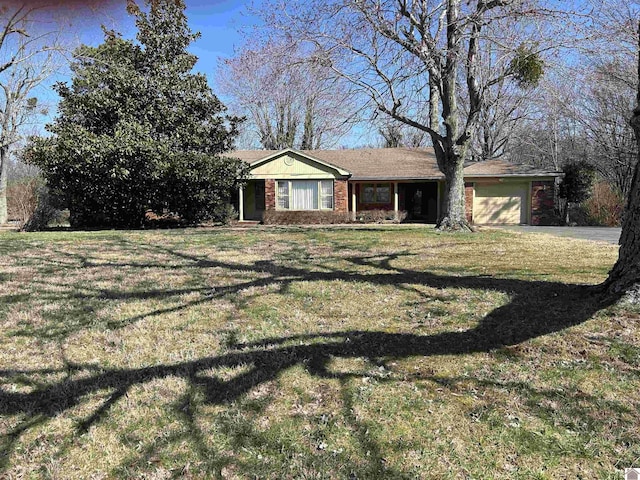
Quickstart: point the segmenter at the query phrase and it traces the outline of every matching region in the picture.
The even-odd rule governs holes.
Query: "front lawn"
[[[620,478],[622,469],[640,463],[640,313],[629,306],[602,306],[587,286],[602,282],[617,256],[617,247],[600,243],[491,231],[470,235],[439,234],[431,229],[393,226],[352,229],[322,228],[189,229],[172,231],[0,233],[0,478],[300,478],[313,479],[520,478]]]

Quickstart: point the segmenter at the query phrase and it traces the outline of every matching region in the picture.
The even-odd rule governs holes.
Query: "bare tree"
[[[386,116],[383,120],[377,119],[377,133],[380,135],[383,148],[409,147],[410,148],[423,148],[427,146],[429,141],[425,132],[392,119]]]
[[[541,90],[532,85],[528,88],[523,88],[507,78],[503,78],[485,90],[485,103],[480,113],[480,120],[478,130],[478,134],[471,144],[471,156],[473,160],[481,161],[508,156],[510,146],[516,136],[515,133],[519,126],[532,116],[536,109],[536,102]]]
[[[34,90],[46,80],[54,71],[56,67],[54,59],[57,50],[55,32],[51,31],[41,32],[34,28],[32,18],[36,10],[25,6],[9,7],[0,7],[0,19],[2,31],[0,35],[0,224],[7,222],[7,184],[11,152],[21,139],[21,129],[28,125],[34,115],[42,112],[37,98],[33,96]]]
[[[303,149],[315,149],[335,143],[349,128],[347,120],[351,114],[351,96],[342,81],[330,75],[327,68],[311,62],[294,42],[266,42],[255,48],[241,48],[234,57],[223,61],[216,74],[217,83],[223,94],[231,98],[231,105],[237,113],[246,115],[249,120],[249,126],[254,129],[262,148],[273,150],[291,147]]]
[[[380,111],[399,121],[429,134],[440,167],[446,178],[444,202],[438,227],[444,229],[469,229],[465,218],[463,168],[478,133],[488,88],[513,77],[523,83],[537,79],[542,72],[540,54],[545,48],[541,41],[546,38],[553,38],[554,34],[541,31],[541,24],[536,23],[544,16],[534,0],[477,0],[470,2],[459,0],[438,1],[432,0],[315,0],[307,2],[274,2],[267,2],[263,11],[266,24],[279,29],[281,35],[311,44],[318,63],[331,67],[336,75],[347,79],[367,94],[371,104]],[[491,43],[492,67],[489,72],[482,69],[481,52],[490,51],[482,45]]]
[[[630,188],[638,152],[632,129],[628,121],[629,113],[634,109],[633,101],[637,80],[634,68],[637,56],[635,27],[640,10],[640,2],[625,0],[593,0],[593,29],[601,33],[588,46],[580,66],[572,76],[573,82],[583,86],[570,101],[566,102],[565,113],[581,126],[588,149],[588,159],[596,168],[601,176],[626,196]]]
[[[583,128],[574,116],[568,114],[569,106],[579,101],[581,86],[577,88],[573,80],[567,82],[566,78],[575,78],[561,69],[546,77],[538,88],[536,97],[529,103],[527,116],[517,123],[512,131],[507,153],[509,160],[519,163],[525,163],[559,172],[566,163],[587,159],[588,149]]]
[[[586,161],[593,165],[601,176],[624,195],[628,193],[637,157],[637,147],[628,118],[633,108],[633,96],[636,87],[633,68],[636,54],[634,47],[635,42],[634,21],[640,9],[640,3],[626,0],[600,0],[591,2],[593,9],[590,15],[590,30],[595,33],[568,58],[559,59],[559,64],[554,65],[554,72],[546,76],[538,93],[528,105],[535,107],[512,135],[511,147],[508,151],[510,158],[558,170],[569,162]]]
[[[403,146],[404,135],[400,124],[393,122],[387,122],[378,128],[378,132],[383,139],[383,148],[394,148],[398,147]]]
[[[632,102],[628,99],[633,98],[633,89],[625,82],[618,80],[622,75],[620,66],[608,64],[597,68],[593,75],[592,84],[581,98],[573,104],[579,110],[572,112],[584,128],[585,139],[590,151],[590,161],[598,171],[602,177],[615,187],[626,197],[630,191],[632,177],[638,154],[637,146],[632,129],[628,121],[629,113],[633,108]]]

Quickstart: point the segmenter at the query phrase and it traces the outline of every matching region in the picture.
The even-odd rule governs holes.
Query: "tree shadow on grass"
[[[586,321],[599,310],[613,303],[603,304],[593,287],[560,283],[496,278],[488,276],[447,276],[397,267],[391,263],[401,255],[354,256],[339,258],[359,268],[366,267],[371,274],[357,270],[345,271],[324,264],[313,268],[278,264],[272,261],[256,261],[251,266],[202,258],[162,247],[149,246],[153,250],[174,256],[197,268],[222,268],[228,271],[249,271],[263,276],[229,285],[216,286],[208,297],[188,302],[170,311],[206,302],[213,298],[230,298],[251,287],[261,287],[277,284],[282,293],[294,282],[306,282],[343,280],[381,285],[390,285],[422,294],[413,285],[419,285],[437,289],[464,288],[504,292],[510,294],[510,301],[487,314],[475,327],[464,331],[450,331],[431,335],[354,330],[271,338],[252,343],[229,343],[227,353],[184,362],[129,369],[103,369],[88,365],[69,364],[64,368],[86,372],[81,378],[67,378],[28,392],[10,391],[0,387],[0,415],[19,415],[26,420],[4,439],[1,449],[0,471],[5,469],[15,441],[25,430],[82,403],[86,396],[101,391],[109,392],[106,399],[88,416],[78,423],[78,433],[85,432],[108,413],[111,407],[129,392],[132,387],[156,379],[179,376],[201,391],[207,404],[222,404],[233,401],[255,388],[278,377],[281,373],[295,366],[302,366],[309,374],[322,378],[345,378],[349,375],[332,372],[330,364],[333,358],[373,358],[382,361],[418,356],[461,355],[479,352],[488,352],[562,330]],[[0,379],[5,385],[18,376],[43,373],[36,370],[0,370]],[[214,377],[208,371],[219,368],[243,369],[241,373],[227,381]],[[152,290],[135,294],[136,298],[162,298],[162,291]],[[120,294],[103,290],[99,292],[101,298],[120,298]],[[131,322],[167,311],[160,310],[129,320]],[[91,268],[91,261],[84,260],[85,268]]]

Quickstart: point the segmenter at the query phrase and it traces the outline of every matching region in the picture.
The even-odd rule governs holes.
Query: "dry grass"
[[[626,305],[603,306],[588,286],[603,281],[617,254],[614,246],[583,241],[488,231],[472,235],[447,235],[420,228],[379,227],[359,229],[277,229],[15,234],[0,234],[0,433],[0,475],[9,478],[408,478],[619,478],[621,469],[640,460],[640,369],[638,312]]]

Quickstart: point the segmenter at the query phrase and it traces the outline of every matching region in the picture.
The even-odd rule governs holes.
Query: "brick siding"
[[[348,212],[348,191],[347,180],[340,180],[336,179],[334,182],[334,210],[337,212]]]
[[[552,180],[548,181],[533,181],[531,189],[531,225],[552,225],[557,223],[557,221],[554,209],[555,205],[554,199],[555,193],[555,182]]]
[[[465,213],[467,222],[473,223],[473,209],[474,187],[474,183],[465,183]]]
[[[265,179],[265,210],[276,210],[276,181],[273,179]]]

